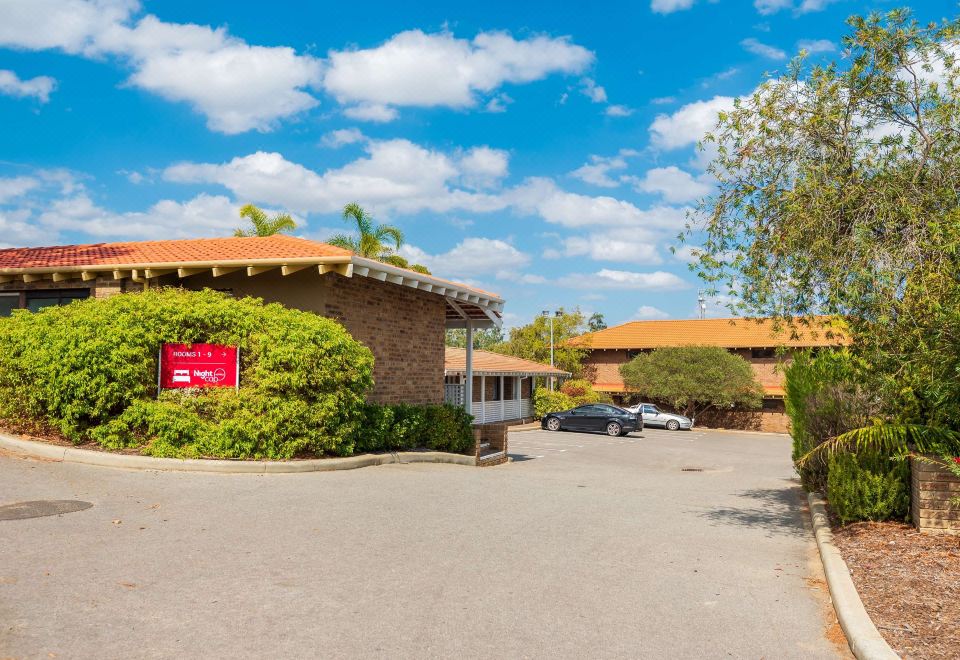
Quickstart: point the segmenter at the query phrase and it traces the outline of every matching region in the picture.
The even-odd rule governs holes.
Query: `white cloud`
[[[606,115],[612,117],[626,117],[632,115],[634,111],[633,109],[623,105],[614,104],[606,107],[605,112]]]
[[[637,320],[645,320],[664,319],[670,316],[668,313],[656,307],[648,305],[643,305],[638,308],[638,310],[634,313],[633,318]]]
[[[391,122],[397,118],[400,114],[393,108],[382,104],[368,103],[363,103],[358,105],[345,108],[342,113],[348,117],[356,120],[383,123]]]
[[[30,217],[30,211],[26,209],[0,209],[0,249],[13,247],[32,246],[42,244],[48,244],[56,241],[56,235],[46,229],[28,221]]]
[[[597,85],[595,81],[591,78],[585,78],[581,80],[581,92],[590,99],[593,103],[605,103],[607,100],[607,95],[604,87]]]
[[[100,238],[162,239],[225,235],[231,233],[240,223],[239,206],[225,197],[202,194],[186,202],[162,200],[143,212],[116,213],[97,206],[85,192],[74,196],[56,200],[37,217],[36,223],[46,230],[78,232]]]
[[[582,227],[594,225],[625,226],[650,229],[655,228],[676,230],[683,227],[686,209],[663,206],[642,210],[629,202],[606,196],[590,196],[570,193],[558,188],[552,180],[543,178],[530,178],[522,185],[510,192],[508,196],[512,204],[522,211],[538,213],[546,221],[570,227]]]
[[[785,9],[791,9],[796,15],[814,12],[821,11],[828,5],[837,0],[801,0],[800,4],[795,4],[794,0],[754,0],[754,6],[760,14],[767,15],[775,13]]]
[[[0,45],[31,50],[57,49],[93,58],[111,55],[126,61],[133,70],[127,84],[150,91],[168,100],[185,102],[207,117],[207,126],[213,130],[230,134],[253,130],[268,131],[280,120],[294,116],[317,105],[318,101],[305,90],[320,83],[322,63],[314,57],[297,55],[292,48],[253,46],[228,34],[225,28],[164,22],[149,14],[134,23],[133,16],[139,9],[139,3],[125,0],[7,0],[4,5],[4,19],[0,24]]]
[[[654,13],[667,14],[682,10],[690,9],[693,5],[695,0],[651,0],[651,9]]]
[[[689,173],[674,166],[650,169],[642,179],[637,180],[635,187],[638,191],[648,193],[661,195],[664,201],[671,203],[681,203],[694,201],[708,194],[712,190],[712,186],[700,179],[696,179]]]
[[[609,230],[583,236],[575,236],[562,239],[559,249],[552,247],[544,251],[544,258],[578,257],[585,256],[595,261],[612,261],[624,263],[647,264],[660,264],[663,260],[659,252],[655,233],[638,228]]]
[[[761,42],[756,39],[751,37],[743,40],[740,43],[744,49],[753,54],[773,60],[783,60],[787,58],[787,53],[783,50]]]
[[[689,288],[689,284],[676,275],[665,271],[640,272],[603,269],[591,274],[571,274],[561,277],[557,282],[563,286],[579,289],[605,289],[659,291],[674,291]]]
[[[401,246],[400,254],[412,262],[424,264],[435,274],[446,277],[457,278],[470,278],[480,276],[495,276],[501,279],[513,278],[518,270],[529,264],[530,257],[503,240],[474,237],[465,239],[447,252],[432,255],[417,247],[410,245]]]
[[[498,197],[457,188],[452,185],[463,173],[453,158],[441,152],[430,150],[401,139],[382,141],[369,141],[363,146],[368,155],[339,168],[320,173],[287,160],[280,153],[258,152],[223,163],[181,163],[167,168],[163,173],[166,180],[184,183],[216,183],[232,191],[239,199],[273,204],[303,212],[335,212],[349,202],[359,200],[373,210],[409,213],[424,210],[443,212],[455,209],[486,211],[502,209],[507,203]]]
[[[831,41],[827,39],[811,40],[806,39],[798,41],[797,45],[798,49],[806,51],[811,54],[828,52],[832,52],[836,50],[836,45]]]
[[[483,146],[470,148],[459,158],[458,165],[463,177],[464,182],[468,187],[476,189],[493,187],[508,174],[509,155],[506,151]]]
[[[342,146],[365,141],[367,138],[358,128],[348,128],[346,129],[339,129],[329,132],[322,137],[322,144],[331,148],[338,148]]]
[[[14,71],[0,69],[0,94],[22,98],[33,97],[42,103],[48,103],[50,95],[56,85],[56,80],[48,76],[39,76],[29,79],[21,80]]]
[[[487,112],[494,113],[501,113],[506,111],[509,104],[513,103],[513,99],[505,93],[500,93],[489,100],[484,107]]]
[[[4,204],[20,197],[32,190],[36,189],[41,183],[33,177],[21,176],[9,178],[0,178],[0,204]]]
[[[615,179],[610,176],[611,172],[625,170],[628,166],[626,158],[638,154],[634,151],[623,149],[615,156],[607,157],[596,155],[590,155],[590,162],[571,172],[570,176],[599,187],[612,188],[617,187],[622,184],[619,178]]]
[[[651,140],[655,147],[670,150],[694,144],[700,140],[708,132],[714,129],[720,112],[732,110],[735,98],[726,96],[716,96],[709,100],[693,102],[685,105],[672,114],[659,114],[650,126]]]
[[[584,71],[594,60],[593,53],[563,37],[537,36],[519,40],[504,32],[481,32],[471,40],[455,38],[450,32],[427,34],[420,30],[409,30],[395,35],[379,46],[373,48],[330,52],[328,68],[323,81],[324,88],[342,103],[354,103],[384,106],[401,106],[469,108],[477,105],[480,95],[492,92],[506,83],[529,83],[555,73],[575,74]]]

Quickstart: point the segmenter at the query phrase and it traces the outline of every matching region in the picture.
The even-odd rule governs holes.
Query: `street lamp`
[[[548,310],[543,310],[541,315],[545,318],[549,318],[550,324],[550,366],[554,368],[554,318],[561,316],[561,311],[557,310],[552,313]],[[550,376],[549,383],[550,381],[550,390],[554,391],[554,377]]]

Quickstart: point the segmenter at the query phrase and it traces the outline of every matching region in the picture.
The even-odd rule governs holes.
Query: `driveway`
[[[330,473],[256,475],[138,472],[0,456],[0,504],[31,500],[83,500],[93,507],[60,515],[0,522],[0,657],[32,658],[277,657],[537,657],[834,658],[843,652],[826,638],[832,619],[810,532],[805,529],[801,493],[792,477],[786,436],[649,430],[620,439],[597,435],[535,431],[511,433],[512,464],[483,469],[431,464],[393,465]]]

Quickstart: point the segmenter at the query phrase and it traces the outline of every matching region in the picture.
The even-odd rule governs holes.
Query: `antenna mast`
[[[698,319],[705,319],[706,305],[706,301],[704,295],[703,290],[698,290]]]

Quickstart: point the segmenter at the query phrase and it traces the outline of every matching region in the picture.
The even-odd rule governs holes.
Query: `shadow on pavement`
[[[751,489],[734,493],[735,496],[744,500],[744,506],[734,506],[721,507],[698,514],[714,523],[763,529],[769,536],[779,535],[807,537],[808,533],[804,528],[802,516],[802,503],[803,489],[794,481],[784,481],[784,488]]]

